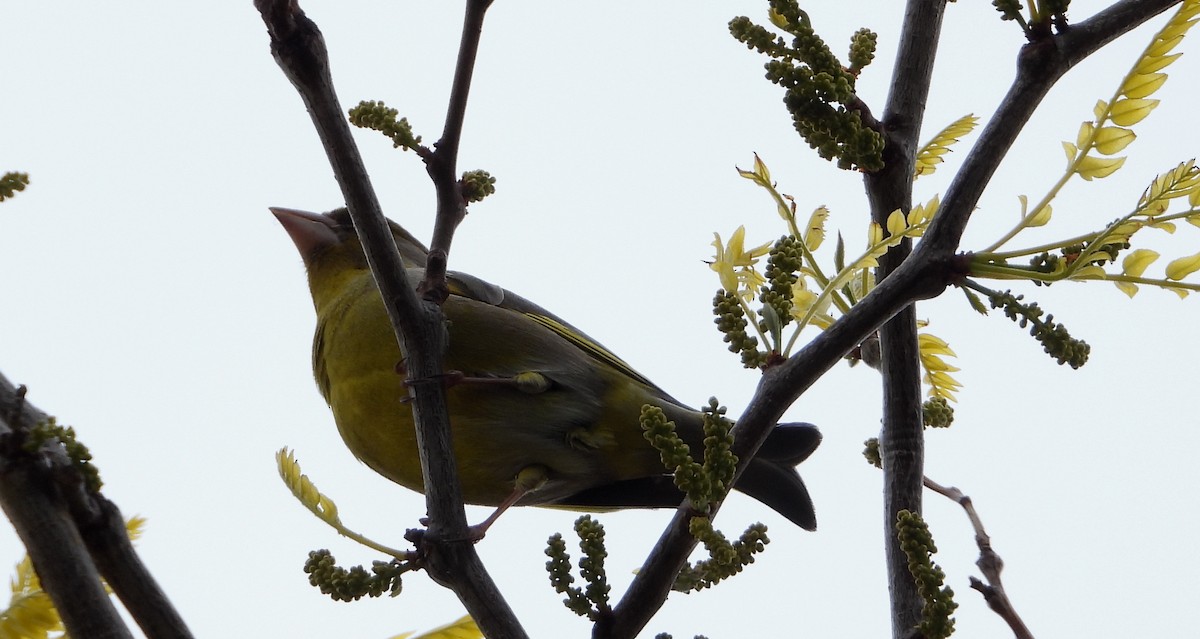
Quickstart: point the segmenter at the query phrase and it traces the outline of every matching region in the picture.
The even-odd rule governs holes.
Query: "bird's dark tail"
[[[816,519],[812,502],[805,485],[795,467],[809,456],[821,443],[821,434],[815,426],[805,423],[788,423],[777,425],[735,485],[736,489],[762,502],[783,515],[800,527],[810,531],[816,529]]]
[[[735,485],[736,489],[762,502],[806,530],[816,530],[816,523],[814,509],[807,490],[795,467],[812,453],[820,443],[822,435],[814,425],[803,423],[778,424]],[[559,506],[582,508],[621,508],[636,507],[661,508],[678,506],[684,495],[675,487],[672,476],[664,475],[621,481],[580,492],[557,502]]]

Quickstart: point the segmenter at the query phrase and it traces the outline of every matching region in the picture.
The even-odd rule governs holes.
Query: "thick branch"
[[[892,277],[882,283],[847,314],[781,365],[765,371],[753,398],[737,422],[733,451],[740,458],[738,476],[761,445],[766,433],[775,426],[789,407],[848,352],[911,301],[912,280]],[[688,531],[689,519],[695,514],[685,507],[678,511],[663,533],[606,624],[598,625],[593,637],[633,637],[642,629],[666,599],[676,576],[697,543]]]
[[[1123,0],[1087,20],[1074,25],[1067,32],[1025,45],[1019,56],[1017,77],[994,115],[967,156],[941,201],[939,213],[917,248],[922,255],[948,257],[956,251],[970,216],[999,164],[1050,88],[1070,69],[1109,42],[1134,29],[1172,6],[1179,4],[1180,0]]]
[[[913,267],[925,266],[925,258],[948,260],[956,251],[967,222],[991,176],[1034,111],[1054,83],[1073,66],[1104,44],[1165,8],[1168,3],[1126,2],[1115,6],[1062,35],[1033,42],[1021,52],[1018,75],[1008,95],[960,170],[942,202],[942,210],[921,244],[921,256],[912,256]],[[881,330],[884,388],[884,426],[880,444],[885,478],[885,519],[889,580],[893,611],[893,637],[905,636],[920,620],[921,600],[892,527],[896,511],[904,509],[920,513],[923,470],[923,439],[920,409],[920,388],[915,319],[911,306]],[[904,73],[922,66],[918,60],[926,57],[931,65],[937,38],[928,38],[928,26],[911,22],[930,2],[910,3],[893,83],[893,98],[883,122],[890,126],[896,116],[892,106],[929,83],[929,77]],[[887,196],[900,190],[899,179],[910,185],[916,138],[911,136],[904,145],[903,174],[895,173],[868,177],[868,189],[876,221],[901,206],[907,211],[912,202],[894,202]],[[881,276],[900,266],[891,252],[882,262]],[[908,101],[908,108],[922,108],[924,95]],[[889,147],[894,142],[894,130],[889,126]],[[1150,4],[1163,6],[1155,12]],[[910,124],[902,116],[900,124]]]
[[[922,513],[920,482],[924,461],[924,448],[921,391],[921,376],[915,306],[909,304],[880,330],[883,408],[880,453],[884,477],[883,529],[891,605],[893,638],[905,636],[919,623],[923,604],[895,528],[897,514],[903,511]],[[881,271],[886,270],[888,260],[881,260]]]
[[[44,590],[50,597],[70,634],[79,637],[127,638],[132,637],[102,585],[99,574],[72,518],[59,477],[71,472],[70,463],[59,449],[47,446],[33,454],[21,449],[29,429],[38,423],[46,421],[49,416],[24,402],[24,388],[18,389],[0,374],[0,503],[30,555]]]
[[[92,596],[102,597],[103,608],[115,610],[99,581],[98,571],[149,639],[188,639],[192,636],[185,623],[134,550],[118,507],[102,495],[86,491],[81,477],[59,447],[47,445],[35,455],[17,449],[31,426],[49,419],[45,413],[27,403],[6,378],[0,374],[0,427],[4,457],[0,462],[0,498],[29,551],[44,586],[73,636],[128,637],[123,620],[93,608]],[[50,505],[65,512],[72,530],[59,530],[58,514],[42,519],[35,513]],[[74,576],[64,592],[62,582],[47,578],[48,573],[66,571]],[[33,544],[21,533],[30,514],[39,518],[29,529],[36,532]],[[99,625],[116,622],[112,628]],[[14,503],[10,490],[18,495]],[[50,550],[49,561],[43,554]]]
[[[490,636],[521,637],[524,631],[492,581],[470,543],[456,465],[451,446],[445,390],[440,378],[446,334],[440,309],[433,303],[422,304],[404,274],[404,268],[333,87],[326,49],[318,28],[294,3],[287,0],[255,0],[271,37],[272,53],[306,105],[329,158],[385,304],[406,363],[430,520],[429,532],[422,537],[428,571],[433,578],[454,590],[485,634]],[[444,273],[446,253],[438,250],[430,255],[429,271]],[[488,3],[475,1],[468,8],[469,17],[475,9],[480,19]],[[455,78],[471,77],[459,71]],[[439,194],[446,186],[438,182]]]
[[[884,482],[883,527],[894,638],[906,635],[919,623],[923,602],[894,528],[899,511],[921,512],[921,483],[924,456],[919,353],[914,305],[908,305],[880,329],[883,412],[880,445]],[[907,4],[883,123],[886,142],[883,170],[864,177],[873,220],[885,228],[887,217],[895,210],[910,211],[912,207],[912,179],[919,136],[927,102],[945,8],[945,0],[910,0]],[[876,279],[883,282],[909,257],[912,242],[907,239],[889,251],[880,261]]]
[[[148,639],[189,639],[193,636],[184,621],[134,549],[125,526],[125,519],[115,504],[97,494],[92,499],[92,507],[87,510],[91,516],[86,521],[76,516],[81,533],[90,553],[106,582],[136,622]]]

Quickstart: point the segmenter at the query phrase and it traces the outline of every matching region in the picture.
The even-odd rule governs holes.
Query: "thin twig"
[[[976,563],[987,581],[986,584],[974,576],[970,577],[970,586],[982,594],[989,607],[995,612],[1009,625],[1017,639],[1033,639],[1033,635],[1018,614],[1008,598],[1000,576],[1005,564],[992,547],[990,537],[986,532],[970,497],[955,487],[944,487],[925,476],[923,485],[961,505],[968,517],[974,530],[976,542],[980,550],[980,556]]]
[[[467,0],[459,51],[442,136],[435,145],[434,151],[426,160],[427,171],[434,183],[437,196],[437,213],[430,251],[449,253],[454,231],[466,214],[466,204],[459,181],[457,163],[463,125],[485,13],[493,0]],[[438,272],[427,268],[424,287],[439,291],[444,289],[445,269]]]

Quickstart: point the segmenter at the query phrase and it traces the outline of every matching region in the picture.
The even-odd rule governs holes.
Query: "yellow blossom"
[[[771,246],[770,242],[748,250],[744,249],[745,226],[739,226],[727,243],[723,243],[719,234],[714,233],[715,240],[712,244],[716,250],[714,261],[709,264],[711,269],[718,273],[722,286],[725,290],[742,296],[751,295],[760,287],[765,279],[753,269],[759,259],[768,254]]]

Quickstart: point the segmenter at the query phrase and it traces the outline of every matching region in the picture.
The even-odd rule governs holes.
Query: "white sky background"
[[[0,38],[5,80],[0,110],[0,170],[28,171],[33,185],[0,208],[0,371],[30,388],[30,400],[78,430],[97,458],[110,499],[150,522],[139,549],[198,636],[375,637],[436,626],[463,614],[455,598],[420,574],[409,576],[401,598],[336,604],[309,587],[300,568],[309,549],[327,547],[346,565],[378,558],[333,534],[292,499],[276,476],[273,452],[288,444],[351,527],[395,545],[424,512],[424,499],[377,476],[348,454],[310,377],[309,348],[314,319],[299,257],[267,206],[329,210],[342,200],[300,99],[271,58],[264,26],[248,0],[195,6],[175,3],[5,3]],[[487,19],[462,148],[461,168],[485,168],[497,176],[497,194],[475,207],[456,237],[450,263],[536,300],[589,332],[684,402],[699,404],[715,394],[737,414],[753,392],[758,374],[743,370],[712,327],[710,300],[719,283],[706,266],[713,230],[727,237],[741,223],[757,244],[784,232],[768,196],[734,173],[758,152],[803,211],[827,203],[850,248],[861,248],[867,214],[860,178],[815,157],[793,131],[778,89],[761,78],[764,59],[727,36],[726,22],[737,14],[764,21],[766,2],[567,3],[497,0]],[[927,474],[971,494],[1006,565],[1005,583],[1020,612],[1038,636],[1184,636],[1200,586],[1193,532],[1200,526],[1194,365],[1200,300],[1146,289],[1132,302],[1110,285],[1020,288],[1093,346],[1092,361],[1079,372],[1057,366],[1022,329],[1000,316],[976,316],[954,289],[918,310],[960,355],[962,390],[954,428],[928,436]],[[770,525],[766,557],[717,590],[672,598],[643,636],[884,636],[888,631],[882,549],[881,474],[861,459],[862,441],[878,433],[878,375],[842,364],[803,397],[787,416],[820,424],[826,442],[801,469],[817,503],[820,531],[806,534],[751,499],[735,496],[716,522],[733,535],[754,519]],[[461,3],[306,1],[302,5],[325,32],[342,104],[379,98],[400,109],[429,143],[438,138],[460,26]],[[1052,93],[989,188],[962,248],[985,247],[1017,218],[1019,193],[1036,200],[1064,169],[1060,140],[1071,140],[1097,98],[1108,98],[1164,17],[1079,66]],[[1197,153],[1197,33],[1185,42],[1156,112],[1140,125],[1125,168],[1106,181],[1072,184],[1043,240],[1089,230],[1126,212],[1152,177]],[[987,117],[1007,87],[1022,35],[983,1],[950,5],[923,139],[966,112]],[[587,636],[588,626],[563,608],[544,575],[543,541],[554,531],[570,532],[575,513],[519,508],[505,515],[478,548],[533,637]],[[956,505],[930,494],[926,508],[957,602],[960,634],[987,639],[1012,635],[967,584],[977,554],[967,520]],[[882,112],[902,2],[809,2],[816,28],[839,54],[860,25],[879,31],[879,56],[860,82],[860,95]],[[426,239],[432,224],[433,194],[421,164],[371,132],[357,134],[386,212]],[[671,514],[667,512],[605,513],[611,581],[618,596]],[[943,190],[974,135],[915,188],[922,201]],[[1144,232],[1165,256],[1196,253],[1198,229],[1184,224],[1175,238]],[[0,530],[0,563],[16,563],[23,553],[13,533]],[[1071,16],[1082,20],[1108,2],[1077,0]]]

